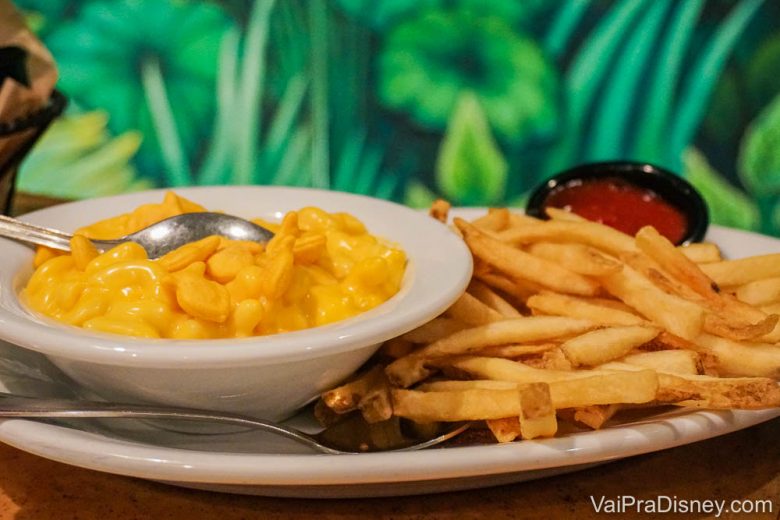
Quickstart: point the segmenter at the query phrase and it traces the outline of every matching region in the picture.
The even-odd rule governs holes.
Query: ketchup
[[[641,227],[648,225],[655,227],[658,232],[676,244],[684,237],[688,226],[687,218],[681,211],[667,202],[652,190],[636,186],[618,178],[607,178],[579,181],[573,181],[555,188],[546,198],[545,206],[565,209],[592,221],[599,222],[634,236]]]

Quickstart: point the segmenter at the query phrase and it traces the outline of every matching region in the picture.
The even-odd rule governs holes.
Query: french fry
[[[478,280],[472,280],[467,291],[480,301],[497,312],[502,316],[511,318],[516,317],[520,317],[521,313],[510,303],[496,292],[492,288]]]
[[[622,358],[622,362],[640,367],[653,369],[659,372],[664,372],[674,374],[697,375],[702,373],[701,359],[698,353],[688,350],[660,350],[660,351],[636,353],[628,355]]]
[[[321,397],[326,406],[337,413],[346,413],[357,409],[362,399],[366,396],[384,387],[386,384],[384,373],[381,366],[376,365],[364,374],[357,378],[343,385],[326,392]]]
[[[530,245],[527,249],[529,253],[549,261],[554,261],[570,271],[583,275],[594,276],[605,276],[621,270],[621,264],[616,260],[605,255],[596,249],[582,244],[570,243],[563,244],[559,243],[538,242]]]
[[[563,316],[590,320],[601,325],[639,325],[649,323],[645,319],[633,313],[610,306],[596,300],[543,291],[528,298],[525,305],[536,314]]]
[[[502,419],[512,416],[520,417],[523,412],[523,398],[518,399],[518,392],[531,392],[523,389],[525,384],[513,389],[492,389],[478,388],[456,391],[425,391],[396,389],[392,390],[393,407],[396,415],[420,422],[445,421],[465,421]],[[609,397],[609,390],[597,390],[594,382],[574,386],[575,381],[557,383],[560,402],[566,404],[573,402],[599,401]],[[645,396],[655,397],[657,380],[653,371],[646,371],[647,378],[644,373],[638,377],[633,373],[627,375],[633,376],[633,383],[622,373],[612,379],[622,389],[628,388],[627,397],[645,402]],[[551,429],[550,408],[559,406],[550,384],[549,391],[552,406],[548,408],[543,403],[530,406],[527,426],[529,435],[544,432],[548,436]],[[526,402],[537,402],[538,397],[525,394]],[[575,397],[580,389],[592,390]],[[533,418],[543,419],[537,423],[532,423]],[[652,389],[652,395],[646,390]],[[633,395],[630,390],[637,390]]]
[[[504,208],[490,208],[487,214],[473,221],[473,225],[485,231],[491,231],[496,232],[506,229],[510,224],[510,213],[508,209]]]
[[[720,250],[714,243],[706,242],[701,242],[678,246],[678,249],[690,260],[699,264],[717,262],[723,260]]]
[[[740,286],[735,289],[735,296],[741,301],[756,306],[763,306],[775,303],[780,302],[780,276],[773,278],[769,278],[753,281]]]
[[[488,347],[477,351],[476,354],[482,356],[506,358],[515,358],[537,354],[542,354],[548,351],[559,348],[556,343],[542,343],[533,345],[507,345]]]
[[[768,378],[751,377],[729,378],[721,378],[706,376],[678,376],[666,374],[659,374],[659,393],[666,391],[692,394],[690,398],[682,400],[674,399],[677,405],[713,409],[760,409],[780,406],[780,387],[775,380]]]
[[[505,417],[507,418],[495,419],[489,419],[485,421],[487,426],[495,438],[497,442],[502,443],[512,442],[522,436],[519,417]]]
[[[376,385],[369,389],[359,402],[358,407],[364,419],[371,424],[388,420],[393,416],[393,411],[390,393],[390,387],[387,382],[386,378],[381,378]]]
[[[650,402],[655,399],[658,388],[658,376],[654,370],[641,370],[635,372],[627,373],[617,372],[592,376],[583,378],[566,380],[550,383],[550,391],[553,402],[556,408],[569,408],[620,403],[633,403],[638,404]]]
[[[542,383],[534,383],[523,385],[518,388],[518,396],[520,403],[520,412],[519,416],[520,434],[523,439],[531,439],[543,437],[553,437],[557,431],[557,419],[549,385]]]
[[[601,278],[604,288],[610,293],[623,301],[649,319],[672,333],[686,339],[696,338],[701,332],[704,322],[704,309],[700,306],[677,296],[666,293],[628,266],[624,266],[621,272]]]
[[[705,316],[703,330],[710,333],[727,338],[737,340],[755,340],[772,332],[778,323],[778,315],[774,315],[766,316],[756,323],[739,323],[732,317],[726,314],[714,313],[710,313]]]
[[[530,297],[542,289],[539,285],[527,280],[515,279],[510,278],[501,273],[481,272],[474,275],[476,279],[495,289],[499,290],[520,302],[524,302]]]
[[[446,312],[447,316],[459,322],[469,325],[481,325],[496,321],[499,321],[505,318],[502,314],[487,305],[468,292],[464,292],[458,299]]]
[[[590,377],[604,373],[591,370],[556,370],[532,367],[523,363],[505,359],[485,357],[475,355],[452,358],[447,361],[452,366],[476,378],[519,383],[550,382]]]
[[[739,286],[762,279],[780,277],[780,254],[774,254],[760,255],[738,259],[709,263],[701,265],[702,271],[722,288]]]
[[[481,379],[491,379],[498,375],[498,381],[522,384],[544,382],[549,385],[553,403],[556,409],[616,403],[645,403],[654,400],[659,385],[656,371],[644,369],[629,372],[609,371],[559,371],[529,368],[518,363],[501,359],[468,357],[454,362],[455,366]]]
[[[573,420],[581,424],[583,424],[595,430],[601,429],[622,407],[620,404],[609,404],[607,405],[596,405],[583,407],[574,409]]]
[[[433,218],[443,223],[447,223],[450,209],[451,209],[451,205],[448,201],[441,199],[436,199],[431,205],[429,211],[429,215]]]
[[[709,334],[703,334],[696,339],[695,348],[700,352],[705,352],[713,355],[720,375],[727,377],[752,376],[780,379],[780,347],[768,344],[739,342]]]
[[[718,291],[713,281],[704,274],[696,263],[690,260],[676,247],[653,227],[645,226],[638,231],[635,238],[637,247],[655,261],[674,278],[682,282],[696,293],[706,299],[717,297]]]
[[[519,417],[509,417],[501,419],[490,419],[486,421],[488,427],[499,442],[510,442],[518,438],[529,439],[554,436],[557,430],[557,421],[555,411],[551,401],[549,387],[542,383],[533,383],[535,384],[522,385],[518,387],[518,398],[520,406],[520,412]]]
[[[392,389],[392,400],[394,412],[397,416],[420,422],[449,421],[467,421],[501,419],[511,416],[519,417],[521,411],[517,388],[503,390],[483,389],[472,389],[460,391],[448,391],[426,392],[415,390]]]
[[[594,330],[568,340],[561,345],[561,349],[571,363],[575,366],[595,366],[624,356],[637,347],[654,339],[659,334],[660,329],[652,327],[636,326],[628,326],[624,327],[614,327]]]
[[[527,365],[536,368],[563,371],[571,371],[574,367],[570,361],[563,352],[559,346],[555,346],[554,348],[547,350],[537,357],[524,358],[522,362]]]
[[[474,226],[461,219],[456,218],[454,222],[463,234],[465,240],[474,255],[490,263],[497,269],[515,278],[525,279],[541,285],[561,292],[591,296],[597,294],[598,284],[593,280],[568,270],[556,264],[531,255],[508,245],[487,235]]]
[[[496,237],[505,242],[512,245],[521,245],[536,242],[572,242],[585,244],[605,252],[613,256],[617,256],[623,252],[636,250],[633,237],[604,225],[593,222],[547,221],[535,226],[513,227],[502,232],[496,233]]]
[[[392,383],[402,387],[408,387],[431,373],[425,366],[428,359],[444,356],[464,354],[487,347],[535,341],[543,341],[551,338],[570,335],[585,331],[594,327],[593,323],[584,320],[556,317],[529,317],[504,320],[460,331],[441,339],[391,363],[385,370]]]
[[[758,338],[772,331],[777,323],[777,318],[765,315],[758,310],[722,293],[717,285],[703,273],[701,269],[668,240],[651,227],[644,227],[635,235],[638,248],[660,265],[662,269],[678,282],[670,289],[679,295],[697,303],[697,299],[687,294],[690,290],[703,300],[703,305],[713,312],[705,318],[704,330],[738,340]],[[661,281],[660,275],[655,272],[657,281]],[[670,280],[663,280],[663,284],[670,284]]]
[[[474,350],[486,347],[536,341],[541,341],[578,334],[594,328],[595,324],[586,320],[561,317],[548,317],[527,317],[504,320],[460,331],[439,340],[417,351],[412,355],[423,357],[464,354]]]

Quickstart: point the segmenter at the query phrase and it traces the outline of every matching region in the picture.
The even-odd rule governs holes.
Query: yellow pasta
[[[279,333],[321,325],[354,316],[386,301],[399,290],[406,265],[405,253],[370,234],[358,219],[345,213],[329,213],[313,206],[287,213],[281,222],[254,221],[274,231],[276,236],[266,245],[211,236],[184,246],[152,261],[138,244],[126,243],[100,254],[87,238],[114,238],[128,234],[167,217],[206,209],[169,191],[162,203],[143,205],[131,212],[98,222],[77,231],[68,255],[40,247],[34,259],[35,270],[23,293],[29,307],[59,321],[97,331],[152,338],[200,339],[241,337]]]

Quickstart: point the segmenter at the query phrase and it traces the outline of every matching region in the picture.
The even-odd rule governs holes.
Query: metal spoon
[[[244,219],[226,214],[207,212],[196,212],[170,217],[139,231],[114,240],[91,240],[99,251],[105,251],[125,242],[131,241],[140,244],[147,252],[149,258],[157,258],[185,244],[213,235],[219,235],[230,239],[263,242],[269,241],[273,236],[272,232],[258,225]],[[28,223],[17,219],[0,215],[0,236],[14,239],[69,252],[72,235],[61,231]]]
[[[240,415],[188,408],[104,402],[72,399],[29,397],[0,392],[0,417],[55,418],[126,418],[149,419],[173,419],[237,425],[260,430],[288,438],[324,454],[350,454],[377,451],[410,451],[423,449],[445,442],[466,430],[471,423],[459,423],[443,433],[427,439],[410,438],[403,435],[398,427],[398,422],[387,421],[381,426],[368,425],[358,417],[349,419],[319,433],[311,434],[281,424]]]

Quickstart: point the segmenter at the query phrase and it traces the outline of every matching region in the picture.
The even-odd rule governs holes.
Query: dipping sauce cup
[[[684,179],[662,168],[648,163],[616,161],[584,164],[562,172],[552,177],[533,191],[527,203],[526,213],[539,218],[547,218],[545,211],[548,207],[565,209],[590,220],[603,223],[633,236],[643,226],[652,225],[663,235],[677,245],[703,240],[709,224],[709,213],[705,202],[696,189]]]

